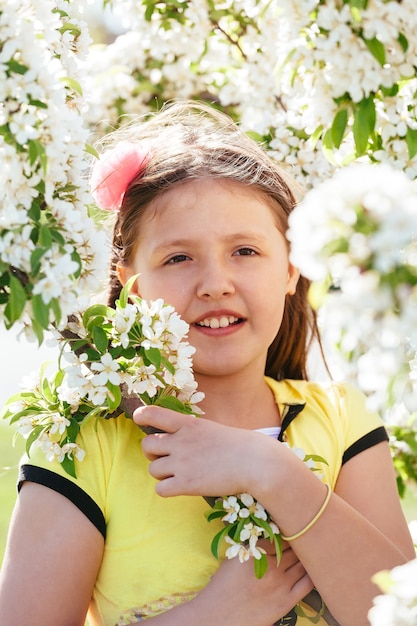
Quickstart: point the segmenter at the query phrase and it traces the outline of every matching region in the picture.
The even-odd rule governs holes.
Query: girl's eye
[[[234,254],[240,256],[250,256],[257,255],[257,252],[251,248],[247,247],[241,247],[243,248],[239,248]]]
[[[180,263],[182,262],[190,259],[190,257],[184,254],[177,254],[170,258],[166,263],[167,264],[173,264]]]

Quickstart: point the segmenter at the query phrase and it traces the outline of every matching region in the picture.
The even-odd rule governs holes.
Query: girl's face
[[[145,300],[162,299],[173,306],[190,327],[188,340],[196,349],[193,361],[196,377],[230,375],[243,371],[263,374],[268,347],[274,339],[281,324],[286,293],[294,293],[299,273],[289,262],[286,241],[276,225],[272,209],[254,191],[238,183],[222,180],[202,180],[183,183],[166,192],[152,203],[142,219],[136,252],[131,267],[119,267],[121,281],[125,282],[132,274],[139,274],[136,291]]]

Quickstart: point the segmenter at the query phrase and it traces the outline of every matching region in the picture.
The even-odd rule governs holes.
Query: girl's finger
[[[152,426],[163,432],[172,433],[178,430],[187,423],[187,420],[196,419],[195,416],[187,415],[174,411],[155,406],[144,406],[135,410],[133,414],[133,420],[140,426]]]
[[[163,456],[167,455],[169,452],[167,448],[167,433],[156,433],[158,434],[149,435],[145,437],[142,441],[142,449],[147,459],[152,461]]]
[[[172,469],[170,467],[169,460],[167,463],[167,457],[159,457],[151,463],[149,467],[149,473],[156,479],[160,481],[169,478],[173,477]]]

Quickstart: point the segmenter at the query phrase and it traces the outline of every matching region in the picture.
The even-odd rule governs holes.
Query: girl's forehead
[[[232,238],[238,233],[251,233],[255,236],[268,236],[272,231],[281,230],[276,212],[271,206],[272,201],[253,188],[231,180],[207,178],[209,179],[187,181],[176,185],[153,200],[144,213],[137,234],[142,245],[158,245],[156,241],[180,240],[183,233],[198,237],[222,236]]]
[[[170,209],[187,209],[191,208],[195,210],[209,206],[216,207],[217,203],[238,202],[242,203],[246,201],[252,204],[263,205],[276,214],[272,200],[267,194],[256,188],[232,179],[207,177],[209,178],[180,181],[158,195],[149,205],[149,219]]]

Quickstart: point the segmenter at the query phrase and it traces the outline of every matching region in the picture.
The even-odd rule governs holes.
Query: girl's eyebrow
[[[235,242],[259,244],[263,243],[268,240],[265,235],[251,231],[245,231],[247,232],[236,233],[225,235],[221,239],[227,243],[235,243]],[[197,245],[201,245],[201,239],[185,238],[177,238],[179,239],[166,240],[156,244],[153,251],[162,252],[176,248],[185,248]]]

